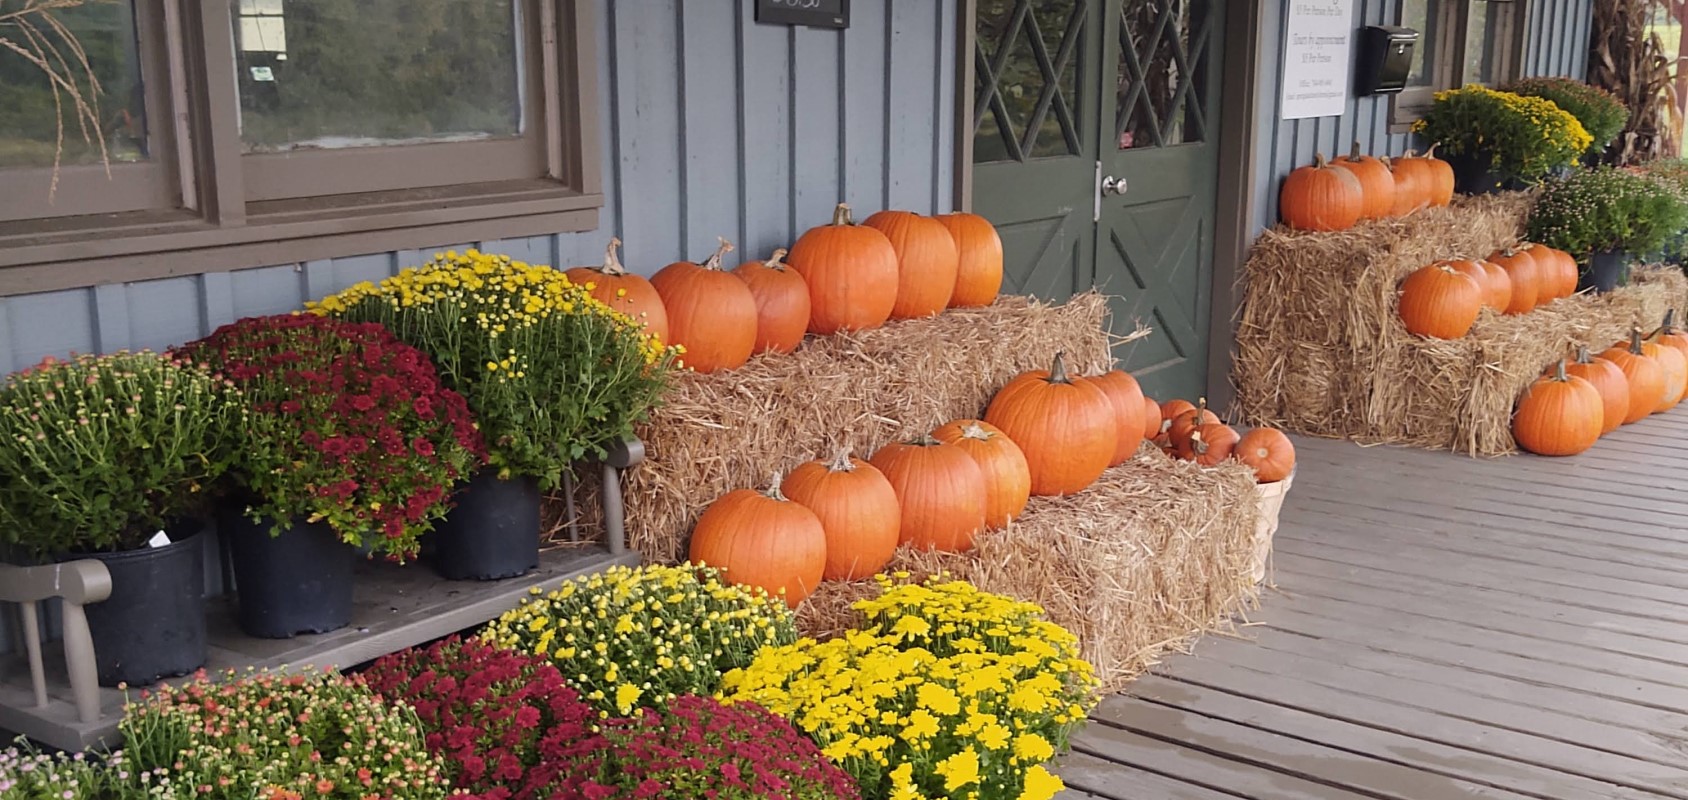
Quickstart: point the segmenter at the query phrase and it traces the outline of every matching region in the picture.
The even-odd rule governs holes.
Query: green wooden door
[[[1058,299],[1095,285],[1112,296],[1115,333],[1129,333],[1139,321],[1155,330],[1146,340],[1119,346],[1115,354],[1155,397],[1195,397],[1205,390],[1210,311],[1224,0],[978,0],[976,22],[973,209],[998,225],[1005,245],[1005,290]]]

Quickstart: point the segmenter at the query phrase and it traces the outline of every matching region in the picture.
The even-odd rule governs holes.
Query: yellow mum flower
[[[969,748],[944,759],[937,767],[936,772],[945,779],[945,790],[952,792],[961,787],[977,782],[979,778],[979,761],[977,752]]]

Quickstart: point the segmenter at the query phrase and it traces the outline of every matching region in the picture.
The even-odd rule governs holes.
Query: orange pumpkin
[[[987,528],[1001,528],[1023,511],[1029,499],[1031,483],[1029,467],[1021,449],[1002,431],[981,420],[958,420],[945,424],[933,432],[933,437],[942,442],[956,446],[967,452],[979,467],[984,478],[986,491],[985,522]]]
[[[1003,279],[1003,246],[996,228],[982,216],[963,212],[957,212],[933,217],[948,230],[958,249],[959,259],[955,288],[949,303],[950,307],[976,307],[992,305],[999,293]]]
[[[973,457],[960,447],[940,442],[929,435],[910,443],[895,443],[885,446],[872,457],[871,462],[889,481],[899,500],[901,517],[899,541],[917,549],[962,552],[971,549],[975,536],[985,527],[987,492],[984,475]]]
[[[1542,274],[1532,256],[1524,250],[1508,248],[1490,255],[1487,260],[1499,266],[1506,271],[1511,283],[1511,299],[1504,313],[1512,315],[1527,313],[1539,305],[1542,282]]]
[[[1456,259],[1439,262],[1471,277],[1479,285],[1482,306],[1494,308],[1498,312],[1505,308],[1504,302],[1497,306],[1495,302],[1500,296],[1498,292],[1500,285],[1493,272],[1481,262],[1461,259]],[[1509,297],[1510,291],[1508,283],[1505,288]],[[1505,271],[1499,271],[1503,278]]]
[[[757,323],[753,353],[771,352],[790,353],[800,344],[809,323],[811,301],[807,284],[801,276],[781,260],[789,251],[777,248],[768,260],[743,262],[732,271],[749,287],[757,308]]]
[[[1683,354],[1684,358],[1688,360],[1688,335],[1675,328],[1673,324],[1675,309],[1668,309],[1660,328],[1648,339],[1663,349],[1674,349]],[[1685,388],[1683,399],[1688,399],[1688,388]]]
[[[1349,170],[1329,165],[1322,154],[1317,154],[1315,165],[1298,167],[1286,177],[1280,192],[1279,204],[1282,218],[1291,228],[1316,231],[1337,231],[1351,228],[1360,218],[1364,203],[1363,190],[1359,181]]]
[[[1399,299],[1399,315],[1408,331],[1421,336],[1444,339],[1456,339],[1467,335],[1482,306],[1483,291],[1474,278],[1443,263],[1422,267],[1410,275],[1402,284]]]
[[[867,462],[851,457],[848,450],[841,450],[831,462],[811,461],[800,465],[787,476],[781,488],[786,496],[813,512],[821,524],[827,541],[823,578],[827,580],[855,580],[868,578],[880,572],[891,560],[899,542],[901,526],[901,509],[897,495],[885,476]]]
[[[598,267],[581,266],[568,269],[564,274],[572,283],[590,287],[591,295],[615,310],[620,311],[643,323],[647,331],[664,343],[669,343],[670,330],[667,313],[662,298],[650,281],[642,276],[627,272],[619,260],[616,251],[622,244],[619,238],[612,237],[607,247],[604,264]]]
[[[1112,370],[1087,379],[1103,390],[1113,404],[1118,430],[1118,442],[1109,466],[1120,464],[1129,459],[1137,452],[1144,438],[1141,434],[1146,425],[1142,417],[1145,407],[1140,386],[1133,376],[1121,370]]]
[[[1198,403],[1196,407],[1180,413],[1169,422],[1167,428],[1168,439],[1175,446],[1181,442],[1186,441],[1193,432],[1202,425],[1222,422],[1218,416],[1206,408],[1205,398],[1198,398]]]
[[[1395,199],[1395,180],[1388,167],[1383,161],[1375,157],[1362,155],[1359,142],[1355,141],[1349,156],[1335,159],[1332,164],[1353,173],[1361,186],[1363,201],[1361,219],[1382,219],[1392,215]]]
[[[722,269],[722,257],[734,248],[731,243],[721,238],[719,248],[704,263],[676,262],[663,268],[651,279],[668,311],[672,342],[685,348],[683,362],[697,372],[705,373],[742,366],[752,354],[756,341],[758,321],[757,303],[749,287],[740,278]]]
[[[1432,169],[1426,161],[1415,156],[1415,151],[1409,149],[1406,154],[1388,161],[1396,186],[1393,216],[1405,216],[1430,206],[1433,179]]]
[[[1144,438],[1152,440],[1160,435],[1164,426],[1161,414],[1161,405],[1152,398],[1145,395],[1144,400]]]
[[[1182,399],[1174,399],[1163,402],[1159,408],[1164,422],[1162,426],[1162,432],[1170,425],[1171,421],[1186,412],[1196,410],[1196,405]]]
[[[841,203],[837,207],[831,224],[809,229],[792,246],[786,260],[805,280],[809,288],[811,304],[810,332],[823,335],[878,327],[888,319],[897,299],[899,279],[897,253],[883,233],[873,228],[855,225],[851,219],[849,207]]]
[[[1455,177],[1451,164],[1434,156],[1434,151],[1438,145],[1433,143],[1420,160],[1424,162],[1425,173],[1428,178],[1425,198],[1431,207],[1445,207],[1450,205],[1455,191]]]
[[[1575,259],[1565,251],[1541,245],[1530,245],[1529,254],[1536,260],[1543,287],[1550,287],[1550,291],[1546,299],[1555,299],[1569,297],[1575,293],[1578,280],[1578,269]]]
[[[1611,432],[1622,425],[1629,410],[1629,386],[1628,379],[1617,365],[1605,358],[1591,355],[1587,346],[1579,347],[1576,360],[1566,366],[1568,374],[1578,377],[1590,383],[1601,396],[1603,408],[1601,434]]]
[[[1649,342],[1655,349],[1653,356],[1660,366],[1664,375],[1664,386],[1656,412],[1665,412],[1675,407],[1681,402],[1684,393],[1688,388],[1688,360],[1681,351],[1674,347],[1661,345],[1656,342]]]
[[[814,591],[821,581],[827,557],[827,540],[822,524],[813,511],[787,499],[780,491],[780,476],[775,474],[768,490],[739,489],[726,493],[705,509],[695,525],[690,546],[690,560],[720,569],[727,580],[740,585],[757,586],[775,596],[781,595],[793,609]]]
[[[1594,386],[1581,378],[1568,374],[1565,362],[1560,361],[1554,374],[1537,379],[1519,400],[1513,419],[1512,428],[1515,440],[1524,450],[1544,456],[1565,456],[1578,454],[1592,447],[1600,435],[1604,413],[1602,398]]]
[[[1271,428],[1256,428],[1242,435],[1232,451],[1234,457],[1254,470],[1258,483],[1274,483],[1285,479],[1293,472],[1295,465],[1295,449],[1292,442],[1282,431]]]
[[[1181,458],[1192,461],[1204,466],[1215,466],[1231,456],[1240,438],[1235,430],[1221,423],[1208,423],[1197,427],[1186,440],[1176,445],[1177,454]]]
[[[931,218],[913,212],[888,210],[875,213],[864,220],[864,225],[882,231],[891,243],[898,257],[899,271],[898,296],[891,313],[893,319],[919,318],[937,314],[949,305],[957,282],[959,267],[959,254],[955,240],[943,224]]]
[[[1021,448],[1029,464],[1033,495],[1062,495],[1084,490],[1107,469],[1120,439],[1114,406],[1102,389],[1088,381],[1072,379],[1067,373],[1063,355],[1057,352],[1050,370],[1024,373],[995,394],[984,419],[1004,432]]]
[[[1602,357],[1617,365],[1627,379],[1629,391],[1629,407],[1623,419],[1624,424],[1636,422],[1646,417],[1658,409],[1665,392],[1665,377],[1664,370],[1648,350],[1657,351],[1658,346],[1643,342],[1638,329],[1632,332],[1631,342],[1628,347],[1617,345],[1601,353]]]

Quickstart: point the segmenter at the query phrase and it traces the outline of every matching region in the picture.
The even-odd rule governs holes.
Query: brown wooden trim
[[[238,88],[233,66],[235,62],[230,4],[223,2],[189,3],[191,14],[189,28],[195,35],[185,38],[190,51],[190,83],[194,97],[194,128],[197,144],[193,149],[199,174],[203,213],[208,221],[223,226],[237,226],[245,223],[245,187],[242,171],[239,167],[242,150],[233,116],[239,107]]]
[[[553,101],[560,107],[562,122],[557,137],[561,142],[564,171],[559,178],[583,194],[596,195],[603,193],[600,152],[600,110],[596,11],[597,3],[586,0],[562,0],[559,41],[571,47],[572,57],[560,59],[561,72],[559,76],[561,96]]]
[[[540,141],[533,136],[481,141],[246,154],[239,160],[249,202],[407,189],[540,177],[545,171]]]
[[[177,167],[177,188],[180,194],[180,206],[187,209],[198,209],[200,205],[193,153],[192,116],[190,112],[190,92],[185,42],[184,38],[186,22],[182,13],[181,0],[163,0],[163,35],[167,65],[170,104],[169,109],[170,128],[174,146],[172,155]]]
[[[109,170],[99,165],[62,166],[59,170],[56,192],[49,194],[53,181],[52,168],[12,168],[3,171],[4,191],[0,191],[0,221],[15,221],[73,214],[105,214],[172,207],[177,196],[170,186],[173,181],[171,170],[157,160],[135,162],[113,162]]]
[[[957,61],[955,97],[955,188],[954,205],[957,210],[970,212],[972,208],[974,128],[973,122],[974,108],[976,29],[974,21],[977,10],[977,0],[960,0],[957,4]]]
[[[1265,132],[1256,123],[1261,99],[1255,90],[1260,68],[1258,57],[1263,47],[1262,37],[1273,34],[1262,29],[1262,5],[1273,0],[1229,4],[1224,41],[1225,63],[1223,68],[1220,106],[1224,109],[1219,132],[1218,172],[1208,345],[1207,394],[1211,406],[1226,410],[1235,398],[1230,376],[1235,338],[1234,321],[1242,299],[1237,282],[1253,242],[1255,157]]]

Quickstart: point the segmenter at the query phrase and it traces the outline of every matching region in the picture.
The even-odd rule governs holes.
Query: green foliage
[[[1502,177],[1537,182],[1557,170],[1572,165],[1588,148],[1593,139],[1577,118],[1548,100],[1492,90],[1475,83],[1462,88],[1437,92],[1432,107],[1413,126],[1414,132],[1439,145],[1441,155],[1487,156],[1490,160],[1488,167]]]
[[[139,800],[144,796],[139,790],[125,788],[127,774],[121,752],[108,757],[42,753],[20,737],[18,746],[0,750],[0,797],[9,800]]]
[[[1617,96],[1608,91],[1574,79],[1559,77],[1535,77],[1520,80],[1505,88],[1507,92],[1549,100],[1575,117],[1594,139],[1585,152],[1598,154],[1622,131],[1629,118],[1629,110]]]
[[[1625,169],[1603,167],[1576,173],[1549,184],[1534,208],[1528,225],[1528,239],[1586,258],[1596,252],[1623,251],[1640,256],[1658,253],[1666,243],[1688,225],[1688,205],[1681,191],[1662,180]]]
[[[0,168],[53,166],[62,129],[63,164],[98,164],[103,140],[112,161],[135,161],[144,155],[142,84],[136,67],[136,30],[130,3],[110,0],[0,0],[0,38],[11,46],[0,46]]]
[[[200,510],[205,489],[230,466],[245,414],[235,392],[208,371],[146,352],[101,356],[84,355],[67,362],[52,360],[9,377],[0,389],[0,544],[15,546],[35,556],[134,549],[174,521]]]

